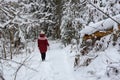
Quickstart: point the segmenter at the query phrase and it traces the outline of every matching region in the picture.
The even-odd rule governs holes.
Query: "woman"
[[[38,39],[38,47],[40,51],[41,55],[42,61],[44,61],[46,57],[47,46],[49,46],[49,44],[44,32],[42,31],[41,30],[40,37]]]

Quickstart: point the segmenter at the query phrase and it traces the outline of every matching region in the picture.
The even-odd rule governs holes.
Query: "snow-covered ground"
[[[41,59],[39,51],[37,47],[37,43],[36,42],[33,44],[29,45],[30,47],[34,47],[32,54],[22,54],[15,56],[13,60],[17,61],[18,62],[22,62],[26,59],[25,63],[25,67],[24,64],[20,69],[17,68],[21,65],[19,63],[19,65],[13,62],[9,61],[3,61],[4,64],[2,65],[3,67],[3,69],[5,80],[15,80],[15,74],[17,77],[16,76],[16,80],[112,80],[106,76],[106,69],[109,63],[108,63],[109,61],[114,62],[119,62],[120,60],[120,55],[118,51],[118,46],[114,47],[110,47],[103,52],[99,52],[95,53],[98,54],[98,57],[93,60],[90,64],[90,65],[86,67],[82,67],[78,68],[75,70],[73,66],[74,60],[74,52],[72,53],[70,53],[70,46],[64,47],[62,45],[60,41],[53,41],[49,40],[50,46],[50,47],[48,50],[46,58],[46,61],[42,62]],[[17,76],[15,72],[17,69],[18,69]]]
[[[120,53],[118,52],[116,47],[112,47],[108,49],[103,52],[98,52],[94,54],[98,54],[98,57],[93,60],[90,64],[90,65],[86,67],[83,67],[79,68],[76,72],[75,70],[75,74],[74,74],[77,79],[80,80],[78,79],[82,80],[80,79],[85,80],[120,80],[120,75],[116,75],[116,77],[114,74],[110,77],[107,76],[107,68],[109,67],[110,63],[116,64],[120,67],[119,63],[120,64],[119,60],[120,62]],[[117,69],[117,66],[116,67]],[[111,78],[112,77],[114,78]]]
[[[71,64],[69,64],[69,61],[66,53],[67,51],[63,48],[62,47],[61,43],[57,41],[49,41],[50,43],[50,47],[47,53],[46,60],[47,61],[42,62],[41,59],[39,51],[37,47],[37,45],[35,42],[35,49],[33,53],[28,55],[27,53],[27,55],[25,54],[14,57],[13,61],[14,60],[18,62],[21,62],[25,60],[28,56],[28,58],[25,63],[25,64],[27,67],[22,66],[19,70],[17,74],[16,80],[77,80],[74,78],[73,71],[74,71]],[[7,64],[9,63],[4,64],[8,67],[4,67],[4,76],[6,80],[14,80],[15,76],[15,71],[19,65],[17,65],[14,63],[9,62],[10,65]],[[31,47],[33,46],[32,44]]]

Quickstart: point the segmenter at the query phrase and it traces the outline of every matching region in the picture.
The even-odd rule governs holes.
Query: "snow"
[[[24,54],[25,55],[21,55],[14,57],[14,60],[19,62],[23,61],[26,57],[29,57],[26,63],[25,64],[31,68],[35,70],[31,70],[28,68],[23,66],[18,72],[17,76],[17,80],[76,80],[73,75],[73,72],[74,70],[68,62],[69,62],[68,59],[66,52],[66,50],[62,48],[61,42],[60,44],[58,41],[50,41],[50,48],[47,53],[46,61],[42,62],[41,60],[40,53],[37,47],[37,43],[34,44],[36,44],[34,49],[35,49],[33,53],[28,55]],[[19,65],[14,64],[16,63],[10,63],[12,67],[16,68],[14,69],[10,69],[10,67],[6,67],[6,69],[4,71],[4,76],[6,80],[13,80],[14,76],[13,72],[14,73],[16,71],[14,71]],[[31,46],[33,46],[32,43]]]
[[[106,76],[106,72],[107,66],[110,64],[108,62],[112,62],[115,63],[113,62],[118,62],[119,64],[120,58],[119,57],[120,55],[117,51],[115,46],[115,48],[112,47],[108,49],[103,52],[97,52],[96,54],[100,55],[94,60],[93,60],[89,66],[80,68],[75,72],[75,75],[77,79],[86,80],[111,80]],[[107,59],[108,61],[107,63]]]
[[[6,80],[114,80],[116,79],[111,79],[108,77],[107,77],[106,73],[108,66],[119,67],[120,65],[112,64],[111,66],[111,63],[120,63],[120,52],[117,51],[120,50],[120,46],[118,46],[118,44],[115,46],[109,45],[109,47],[103,51],[94,52],[92,51],[88,53],[90,54],[86,56],[90,56],[99,55],[94,59],[93,59],[91,63],[87,66],[78,66],[74,68],[74,62],[75,54],[78,54],[75,51],[71,52],[71,46],[69,45],[66,47],[63,46],[60,41],[55,41],[49,40],[50,44],[49,50],[48,50],[47,54],[46,61],[42,62],[41,60],[41,56],[37,46],[37,42],[28,42],[30,43],[25,46],[28,46],[25,53],[14,55],[13,59],[11,60],[1,60],[1,62],[0,66],[2,66],[1,70],[5,79]],[[110,19],[103,20],[99,22],[97,22],[96,21],[98,21],[97,18],[99,19],[99,17],[96,17],[96,19],[95,23],[91,22],[90,24],[80,31],[81,36],[83,36],[86,34],[91,34],[97,31],[105,31],[103,30],[112,28],[116,30],[118,29],[118,24],[109,18]],[[62,16],[63,20],[60,28],[65,28],[63,27],[67,25],[63,23],[67,23],[71,19],[70,15],[72,14],[70,10],[69,4],[67,4],[68,10],[66,13],[65,11],[63,12],[64,14],[71,13],[67,15],[63,17]],[[22,20],[28,18],[33,14],[29,15],[28,14],[26,15],[22,15],[23,19],[18,17],[17,15],[13,21],[17,20],[19,25],[19,23],[24,23],[28,24],[32,22],[32,20],[28,20],[27,22],[24,20]],[[120,22],[120,15],[119,13],[120,7],[119,3],[116,3],[113,10],[114,12],[115,10],[118,15],[113,17],[116,21]],[[110,11],[109,7],[107,7],[109,4],[103,9],[101,9],[105,12],[107,12],[110,14],[114,14]],[[86,22],[82,19],[78,17],[79,18],[75,18],[75,21],[78,21],[82,23],[82,24],[86,24]],[[0,27],[3,28],[9,23],[12,21],[10,20],[9,20],[5,22],[7,23],[1,24],[0,23]],[[30,4],[24,4],[20,3],[23,5],[28,9],[31,7],[32,3]],[[18,2],[18,0],[3,0],[7,2],[13,1],[11,2]],[[47,18],[42,18],[38,21],[43,22]],[[46,17],[47,16],[53,15],[51,13],[49,14],[45,13]],[[116,1],[114,0],[109,0],[112,2],[110,3],[114,3]],[[20,29],[20,33],[19,36],[21,36],[23,35]],[[50,20],[49,20],[46,22],[55,23]],[[25,61],[24,65],[20,64],[19,65],[19,63],[24,62]],[[12,17],[8,12],[4,11],[5,12],[10,16]],[[24,43],[24,37],[21,37],[21,38]],[[28,53],[27,51],[28,50],[32,53]],[[29,27],[28,26],[27,31],[29,31]],[[106,2],[106,0],[102,0],[104,1],[105,4]],[[41,6],[45,6],[43,3]],[[62,29],[61,32],[64,32]],[[87,18],[87,15],[83,15],[86,16]],[[90,7],[90,5],[87,6]],[[99,16],[102,17],[102,16],[103,15]],[[110,37],[106,38],[109,39],[109,38]],[[15,62],[20,62],[18,63],[17,63]],[[21,67],[21,68],[18,67],[22,66]],[[120,0],[116,0],[118,1]],[[1,40],[0,42],[1,44]],[[17,71],[18,69],[18,73]]]
[[[103,52],[104,51],[97,52],[95,53],[99,56],[93,60],[92,61],[89,65],[85,67],[81,67],[75,68],[73,67],[74,61],[75,55],[74,57],[75,52],[70,52],[71,47],[70,45],[66,47],[63,46],[59,40],[55,41],[49,40],[50,46],[48,49],[46,59],[46,61],[42,62],[41,60],[40,53],[37,47],[37,43],[35,42],[33,42],[29,44],[28,45],[30,49],[30,50],[34,51],[30,54],[26,54],[26,53],[14,56],[13,61],[22,62],[26,59],[25,65],[20,68],[17,74],[16,80],[111,80],[106,76],[106,72],[108,65],[109,67],[109,63],[114,62],[118,62],[119,64],[120,59],[120,55],[118,51],[118,45],[114,47],[111,46]],[[3,67],[4,76],[6,80],[13,80],[15,76],[16,69],[21,65],[19,63],[19,65],[13,62],[7,61],[3,61],[4,65],[2,65]],[[89,55],[93,56],[93,52],[92,51]]]
[[[105,19],[107,20],[103,20],[99,22],[95,23],[91,23],[90,25],[86,26],[85,27],[85,28],[80,31],[81,36],[84,36],[86,34],[91,34],[97,31],[103,31],[107,29],[113,28],[114,29],[118,29],[116,28],[117,24],[117,23],[110,19]],[[118,22],[120,22],[120,15],[118,15],[116,16],[112,17]]]
[[[18,0],[5,0],[3,1],[12,2],[18,2]]]

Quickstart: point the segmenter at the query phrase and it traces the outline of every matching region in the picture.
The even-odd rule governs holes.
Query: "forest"
[[[0,80],[56,80],[65,80],[68,78],[60,79],[59,79],[55,77],[55,79],[51,78],[42,78],[38,79],[38,77],[33,79],[28,79],[32,76],[29,75],[29,78],[19,78],[20,75],[18,75],[20,70],[24,66],[24,67],[29,69],[33,71],[36,71],[35,67],[33,67],[27,66],[27,62],[32,59],[31,55],[36,52],[36,53],[40,53],[37,50],[37,40],[41,31],[45,32],[46,36],[50,42],[51,46],[49,52],[48,50],[48,55],[50,54],[49,53],[53,54],[52,50],[59,53],[58,45],[61,50],[61,52],[65,53],[69,59],[69,56],[73,56],[68,62],[70,61],[71,66],[73,66],[72,70],[77,71],[77,73],[73,72],[72,75],[79,74],[83,74],[78,72],[81,72],[85,72],[81,69],[84,68],[89,68],[89,66],[94,66],[91,64],[98,65],[97,62],[103,63],[98,59],[105,58],[104,61],[106,63],[107,69],[103,71],[102,75],[104,72],[106,76],[98,76],[99,71],[97,72],[96,70],[96,74],[97,78],[93,79],[82,78],[76,75],[77,79],[69,79],[72,80],[77,80],[81,79],[86,80],[119,80],[120,78],[120,59],[118,55],[120,56],[120,0],[0,0]],[[41,63],[41,68],[51,68],[50,62],[46,62],[43,67]],[[91,76],[95,74],[95,72],[91,70],[87,70],[86,76],[88,72]],[[12,68],[13,69],[12,73],[6,75],[7,71],[8,70]],[[103,55],[107,55],[106,59]],[[50,56],[48,56],[48,61],[50,61],[49,60]],[[15,68],[12,64],[16,65],[16,67]],[[49,73],[45,75],[48,77]],[[111,50],[110,54],[108,54],[110,50]],[[10,75],[14,75],[11,78]],[[32,66],[32,61],[30,62]],[[53,63],[58,63],[53,61]],[[53,49],[57,49],[56,51]],[[23,60],[22,56],[24,56]],[[41,73],[39,74],[42,74],[42,70]],[[37,58],[38,54],[36,57]],[[114,57],[111,56],[116,56]],[[106,68],[105,66],[104,69]],[[107,76],[108,78],[105,77]]]

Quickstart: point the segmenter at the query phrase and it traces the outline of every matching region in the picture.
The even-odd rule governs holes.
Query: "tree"
[[[64,44],[70,44],[72,39],[78,40],[77,41],[78,43],[79,37],[79,32],[83,26],[82,23],[84,24],[84,22],[82,18],[78,18],[81,17],[80,14],[81,13],[84,11],[82,9],[85,7],[81,7],[79,3],[78,4],[71,2],[71,0],[67,2],[66,2],[63,7],[63,11],[62,16],[63,14],[62,19],[62,21],[60,29],[61,29],[61,38]]]

